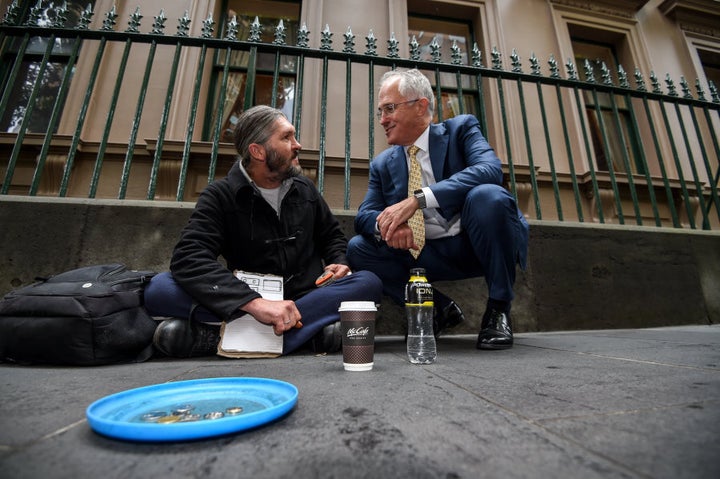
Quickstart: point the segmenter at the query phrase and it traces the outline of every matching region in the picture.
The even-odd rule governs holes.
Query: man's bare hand
[[[413,234],[411,228],[407,224],[403,224],[396,229],[391,236],[388,236],[385,240],[388,245],[393,248],[406,250],[413,249],[418,249],[418,247],[415,243]]]
[[[349,266],[342,264],[330,264],[325,267],[325,271],[328,272],[328,271],[333,273],[333,278],[336,280],[344,277],[351,273]]]
[[[389,238],[392,242],[396,230],[404,225],[406,226],[408,219],[412,216],[419,206],[417,199],[413,197],[409,197],[402,201],[386,208],[377,216],[377,223],[382,239],[390,244]]]
[[[272,325],[275,335],[281,335],[285,332],[297,327],[298,328],[302,327],[301,316],[294,302],[289,300],[269,300],[261,298],[257,298],[244,305],[241,309],[250,314],[258,321],[265,324]]]

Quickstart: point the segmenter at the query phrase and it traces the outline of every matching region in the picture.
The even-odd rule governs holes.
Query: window
[[[423,16],[410,14],[408,18],[409,29],[408,33],[410,40],[415,39],[419,45],[421,61],[433,61],[431,44],[435,41],[439,48],[441,62],[452,63],[452,46],[455,41],[461,52],[461,64],[468,65],[468,50],[472,48],[471,35],[471,25],[467,22],[461,22],[447,19],[427,18]]]
[[[31,38],[24,52],[20,52],[21,38],[11,38],[8,49],[0,62],[0,80],[11,89],[8,106],[0,117],[0,132],[18,132],[29,108],[28,102],[36,83],[38,88],[30,117],[27,121],[27,132],[42,133],[47,131],[52,111],[59,96],[61,84],[68,68],[73,69],[75,65],[69,64],[75,40],[67,38],[54,40],[48,63],[43,68],[42,59],[49,45],[48,37],[35,37]],[[22,23],[26,22],[34,8],[39,14],[36,21],[38,26],[51,26],[56,20],[58,7],[50,0],[40,2],[22,2],[19,17]],[[81,0],[70,0],[66,2],[67,19],[64,25],[69,29],[78,25],[81,14],[88,6],[92,7],[95,1]],[[17,59],[17,55],[23,53],[21,65],[16,80],[11,83],[7,80]],[[61,103],[58,108],[63,109]]]
[[[708,82],[712,81],[714,83],[715,87],[720,89],[720,51],[714,51],[710,50],[698,49],[698,55],[706,78]],[[705,92],[708,92],[708,85],[702,85]]]
[[[232,132],[238,116],[248,107],[259,104],[273,105],[284,112],[288,118],[292,118],[294,104],[295,86],[296,56],[281,56],[277,90],[273,92],[273,74],[275,67],[275,55],[259,53],[256,60],[256,77],[248,79],[249,53],[242,51],[233,51],[229,58],[229,72],[227,82],[223,89],[223,72],[226,60],[225,51],[217,51],[213,69],[213,97],[218,108],[212,108],[205,130],[205,137],[209,139],[214,133],[218,113],[222,115],[220,141],[232,142]],[[227,23],[235,18],[238,27],[237,38],[244,41],[249,37],[251,26],[257,16],[262,28],[261,38],[263,42],[271,43],[275,37],[275,31],[281,20],[285,29],[285,43],[291,45],[295,44],[299,27],[300,1],[248,0],[228,0],[223,25],[227,29]],[[248,84],[252,91],[247,92]],[[219,97],[224,90],[223,98]],[[226,35],[224,30],[220,35]]]
[[[436,44],[441,63],[453,63],[453,44],[457,45],[460,52],[459,62],[464,65],[470,64],[472,48],[475,42],[472,21],[478,14],[477,9],[449,4],[442,4],[408,0],[408,45],[414,39],[418,45],[420,55],[419,60],[429,62],[434,61],[433,50]],[[463,78],[462,97],[458,96],[458,87],[455,75],[445,73],[440,76],[441,86],[441,104],[436,108],[434,121],[440,121],[439,112],[444,120],[462,113],[477,114],[477,92],[468,78]],[[431,75],[430,80],[434,85],[435,77]],[[438,15],[441,10],[443,15]]]
[[[638,142],[638,134],[631,118],[625,98],[602,92],[592,92],[583,90],[584,102],[598,170],[608,171],[611,164],[614,172],[631,173],[644,173],[644,169],[640,160],[640,146]],[[617,84],[618,61],[614,45],[571,38],[575,61],[580,78],[585,81],[587,77],[584,66],[588,59],[596,82],[602,82],[602,63],[610,70],[615,84]],[[626,153],[631,170],[627,171],[625,159]]]

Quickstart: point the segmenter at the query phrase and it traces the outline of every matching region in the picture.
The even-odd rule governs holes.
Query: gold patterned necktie
[[[419,248],[416,250],[410,249],[412,256],[417,259],[425,243],[425,224],[422,209],[418,209],[408,221],[408,224],[412,231],[415,243]],[[422,188],[421,168],[417,160],[416,155],[420,148],[413,144],[408,150],[410,161],[410,165],[408,183],[408,197],[412,196],[415,191]]]

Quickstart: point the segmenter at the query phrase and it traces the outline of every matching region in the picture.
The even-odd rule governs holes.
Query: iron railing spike
[[[681,78],[680,82],[683,93],[683,98],[690,99],[694,99],[694,98],[691,92],[690,87],[687,81],[684,76],[681,76]]]
[[[215,22],[211,15],[207,15],[209,16],[203,21],[203,25],[201,33],[201,38],[212,38],[215,26]]]
[[[548,61],[550,72],[550,77],[553,78],[560,78],[559,69],[557,62],[553,54],[550,54]]]
[[[42,9],[42,1],[38,0],[36,4],[30,9],[27,20],[26,19],[25,25],[32,26],[37,26],[41,15]]]
[[[136,5],[134,12],[130,15],[127,28],[125,31],[129,33],[139,33],[139,28],[141,24],[141,20],[143,16],[140,12],[140,7]]]
[[[14,25],[18,22],[19,16],[19,6],[17,0],[13,0],[13,2],[8,6],[3,18],[2,22],[0,24],[5,25]]]
[[[399,58],[399,44],[395,36],[394,32],[392,32],[390,37],[387,42],[388,48],[387,58]]]
[[[473,43],[472,54],[472,63],[474,67],[482,68],[483,67],[482,62],[482,52],[479,48],[476,42]]]
[[[333,34],[330,29],[329,24],[326,24],[325,29],[321,33],[321,45],[320,50],[325,50],[332,51],[332,38]]]
[[[653,89],[652,92],[654,93],[661,94],[663,93],[661,88],[659,78],[658,80],[657,76],[654,71],[651,71],[650,76],[651,84]]]
[[[344,44],[343,53],[356,53],[354,48],[355,44],[355,35],[353,34],[350,26],[349,25],[344,35]]]
[[[258,43],[262,41],[261,34],[262,36],[262,26],[257,15],[254,20],[250,26],[250,31],[248,39],[249,42]]]
[[[720,95],[718,94],[718,90],[714,82],[715,81],[709,80],[709,89],[711,94],[712,102],[715,103],[720,103]]]
[[[233,41],[237,40],[238,25],[237,21],[237,17],[234,15],[227,24],[226,32],[224,39],[229,41]]]
[[[512,68],[511,71],[517,73],[522,73],[522,69],[521,64],[520,57],[515,48],[513,48],[510,55]]]
[[[678,96],[678,94],[674,82],[671,77],[669,73],[666,74],[665,82],[668,88],[668,95],[671,96]]]
[[[154,22],[152,27],[151,34],[160,35],[164,35],[165,23],[167,19],[163,9],[161,9],[158,15],[154,17]]]
[[[541,76],[541,70],[538,57],[536,56],[534,52],[531,52],[531,55],[529,59],[531,67],[531,74],[537,76]]]
[[[105,31],[113,31],[116,24],[116,22],[118,15],[114,4],[110,11],[105,14],[105,18],[103,21],[103,25],[101,29]]]
[[[440,63],[441,61],[441,56],[440,45],[438,41],[437,40],[437,36],[435,36],[431,42],[430,45],[431,54],[431,58],[434,63]]]
[[[372,29],[370,29],[368,35],[364,38],[366,38],[366,48],[365,55],[372,56],[377,56],[377,38],[375,37]]]
[[[698,78],[695,83],[698,96],[698,100],[703,101],[707,101],[704,90],[703,90],[701,82],[699,78]]]
[[[410,43],[410,59],[414,61],[418,61],[420,58],[420,47],[419,43],[418,43],[415,35],[413,35],[411,40]]]
[[[498,50],[496,46],[493,46],[491,53],[492,61],[492,68],[495,70],[503,70],[501,54]]]
[[[80,17],[78,21],[78,25],[74,29],[81,30],[88,30],[94,13],[92,9],[92,4],[88,3],[87,7],[81,12]]]
[[[302,26],[298,31],[297,38],[297,46],[303,48],[309,48],[309,38],[310,32],[307,28],[306,22]]]
[[[189,26],[191,22],[188,11],[186,9],[183,16],[178,20],[178,24],[176,36],[183,37],[187,37],[189,33]]]
[[[455,39],[453,39],[453,42],[451,48],[451,52],[452,64],[458,65],[462,64],[462,53]]]
[[[286,28],[284,25],[283,19],[280,19],[275,29],[273,44],[278,45],[286,45]]]

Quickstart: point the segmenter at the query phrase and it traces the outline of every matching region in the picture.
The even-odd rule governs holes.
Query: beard
[[[266,161],[266,164],[270,172],[274,173],[276,177],[280,182],[290,178],[300,176],[302,173],[302,168],[298,165],[292,163],[292,160],[297,156],[293,156],[287,159],[283,159],[277,151],[273,149],[268,149]]]

